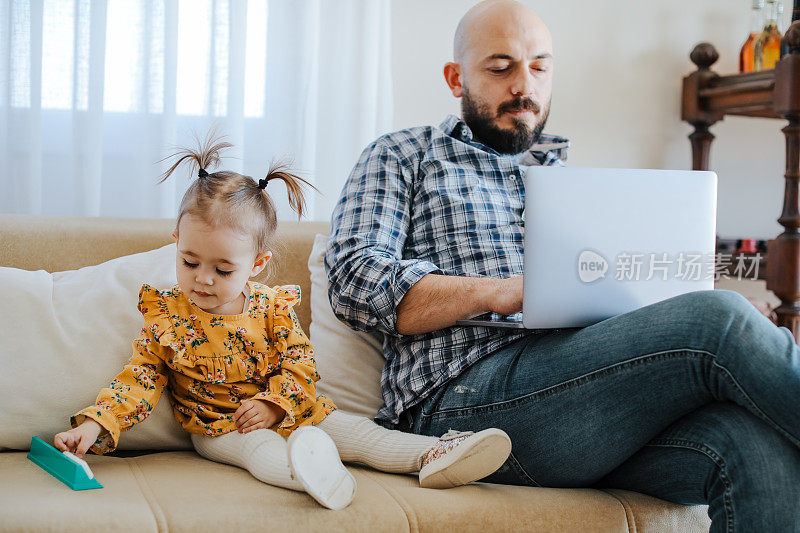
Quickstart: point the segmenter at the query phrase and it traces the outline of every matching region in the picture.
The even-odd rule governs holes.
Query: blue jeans
[[[503,428],[511,438],[514,450],[505,465],[485,481],[498,483],[554,487],[610,487],[628,489],[682,504],[708,504],[713,531],[800,531],[800,352],[787,328],[777,328],[736,292],[717,290],[686,294],[583,328],[531,334],[486,357],[434,391],[419,404],[403,414],[399,428],[432,436],[451,429],[478,430],[490,427]]]

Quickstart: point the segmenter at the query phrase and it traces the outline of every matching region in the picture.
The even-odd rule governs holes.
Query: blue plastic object
[[[31,441],[31,448],[27,458],[74,490],[82,490],[100,488],[104,488],[97,480],[88,476],[83,467],[66,456],[61,452],[34,435]]]

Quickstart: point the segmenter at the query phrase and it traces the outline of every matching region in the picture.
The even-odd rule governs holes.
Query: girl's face
[[[262,271],[271,257],[271,251],[256,255],[251,236],[224,226],[211,226],[195,215],[187,214],[181,218],[177,233],[173,235],[177,242],[177,279],[182,292],[204,311],[221,315],[233,315],[243,313],[246,283],[249,279]]]

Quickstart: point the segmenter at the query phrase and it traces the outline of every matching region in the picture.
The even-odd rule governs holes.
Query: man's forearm
[[[428,274],[411,287],[400,302],[397,308],[396,330],[402,334],[418,334],[436,330],[453,325],[457,320],[470,318],[485,312],[483,301],[487,289],[486,285],[494,280],[487,278],[463,277]]]
[[[522,301],[521,297],[522,291],[521,277],[502,280],[482,277],[463,277],[428,274],[419,280],[405,295],[396,309],[396,331],[404,335],[425,333],[454,325],[457,320],[467,319],[489,311],[511,314],[521,310]]]

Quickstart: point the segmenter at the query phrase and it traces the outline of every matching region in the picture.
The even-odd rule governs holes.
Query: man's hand
[[[234,421],[237,428],[238,432],[243,434],[258,429],[262,429],[269,428],[280,422],[285,416],[285,411],[277,405],[269,401],[257,399],[244,400],[241,405],[234,414]]]
[[[503,315],[511,315],[522,311],[523,293],[523,276],[518,276],[510,278],[495,280],[495,285],[493,289],[493,294],[489,295],[487,302],[490,311]]]
[[[61,451],[69,451],[79,458],[82,458],[88,449],[94,444],[98,437],[104,429],[100,424],[93,420],[87,418],[84,422],[77,427],[68,431],[56,434],[54,438],[54,446]]]

